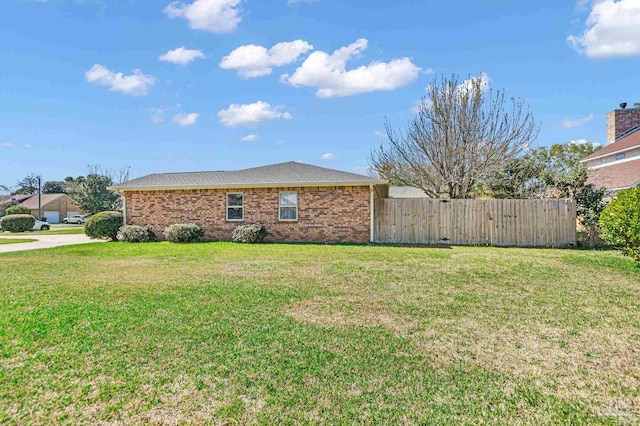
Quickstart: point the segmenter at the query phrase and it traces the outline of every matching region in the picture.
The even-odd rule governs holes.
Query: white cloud
[[[132,96],[145,96],[156,81],[155,77],[143,74],[139,69],[133,70],[133,74],[125,76],[123,73],[116,73],[101,65],[95,64],[90,70],[85,73],[86,78],[89,83],[106,86],[112,91],[121,93]]]
[[[365,39],[359,39],[354,43],[339,49],[330,54],[320,51],[316,51],[309,55],[301,66],[292,75],[284,74],[280,80],[295,87],[304,86],[317,88],[316,96],[323,98],[341,97],[382,90],[391,90],[406,86],[416,80],[421,69],[412,63],[410,58],[397,58],[387,63],[383,62],[373,62],[366,66],[362,66],[351,70],[346,70],[346,62],[359,54],[367,48],[369,42]]]
[[[180,113],[173,116],[172,121],[177,124],[184,127],[194,125],[200,115],[199,113]]]
[[[324,154],[320,157],[325,160],[331,160],[337,158],[337,156],[333,153],[329,152]]]
[[[385,132],[379,131],[375,131],[374,134],[375,136],[380,137],[387,137],[387,134]]]
[[[277,106],[273,108],[268,102],[259,101],[251,104],[232,104],[226,109],[221,110],[217,114],[222,124],[228,127],[249,127],[256,126],[268,121],[276,119],[292,119],[292,114],[282,111],[282,107]]]
[[[31,148],[33,146],[30,144],[24,144],[23,147],[27,149]]]
[[[265,47],[252,44],[240,46],[222,59],[219,66],[224,69],[233,69],[237,70],[239,75],[244,78],[254,78],[271,74],[273,67],[285,65],[294,62],[301,55],[313,49],[313,46],[307,42],[302,40],[297,40],[290,42],[282,42],[275,45],[267,50]]]
[[[585,24],[585,31],[581,34],[568,37],[569,44],[580,53],[592,58],[598,58],[619,57],[640,55],[640,0],[604,0],[595,2]]]
[[[200,50],[196,50],[186,49],[183,45],[181,47],[171,50],[164,54],[159,57],[160,61],[170,62],[176,64],[184,65],[189,63],[197,59],[204,59],[205,57],[204,53]]]
[[[239,140],[242,142],[254,142],[258,140],[259,136],[255,134],[251,134],[246,136],[245,136]]]
[[[177,1],[171,3],[164,9],[164,13],[170,18],[185,18],[189,23],[190,28],[216,33],[226,33],[231,32],[236,29],[241,20],[239,4],[242,0],[196,0],[188,4]]]
[[[593,120],[594,116],[593,112],[587,116],[583,118],[580,118],[573,120],[566,118],[560,123],[561,126],[565,128],[572,128],[580,126],[585,124]]]
[[[0,142],[0,147],[5,148],[10,148],[16,146],[13,143],[9,142]]]

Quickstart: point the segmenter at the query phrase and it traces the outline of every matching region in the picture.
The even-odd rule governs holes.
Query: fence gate
[[[387,243],[442,244],[461,245],[544,247],[575,247],[576,235],[576,206],[574,200],[459,200],[429,199],[375,199],[374,234],[376,242]]]

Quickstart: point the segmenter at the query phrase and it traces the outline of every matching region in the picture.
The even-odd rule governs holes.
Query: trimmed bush
[[[10,232],[24,232],[32,230],[35,224],[35,219],[32,215],[28,214],[13,214],[5,216],[1,219],[0,225],[3,230]]]
[[[6,209],[6,215],[29,215],[31,214],[31,210],[27,207],[18,205],[14,205],[9,207]]]
[[[156,236],[154,232],[148,227],[144,227],[135,225],[123,225],[119,230],[117,234],[117,241],[136,243],[151,242],[156,242]]]
[[[640,186],[636,188],[620,191],[617,195],[602,212],[600,219],[600,226],[603,231],[602,238],[609,243],[621,249],[625,255],[632,257],[636,262],[640,262]]]
[[[166,240],[177,243],[191,243],[200,241],[204,236],[204,232],[201,226],[194,224],[175,224],[165,228],[163,233]]]
[[[93,239],[116,240],[119,229],[123,226],[123,216],[121,212],[109,211],[104,211],[96,214],[89,218],[85,224],[85,234]]]
[[[268,233],[266,229],[263,225],[257,224],[251,224],[249,225],[241,225],[235,228],[232,234],[232,241],[240,243],[247,243],[251,244],[263,242]]]

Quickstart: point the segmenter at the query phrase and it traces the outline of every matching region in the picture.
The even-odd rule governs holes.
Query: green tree
[[[600,241],[600,233],[599,222],[601,215],[607,204],[604,200],[605,196],[605,188],[596,188],[592,185],[587,185],[576,192],[577,214],[577,218],[580,224],[586,231],[587,240],[580,242],[588,247],[595,247]]]
[[[620,191],[603,211],[600,218],[600,225],[602,229],[602,238],[606,241],[615,246],[621,248],[624,254],[633,258],[636,262],[640,262],[640,187]]]
[[[544,168],[544,164],[536,156],[526,155],[509,161],[499,170],[489,175],[485,181],[485,185],[490,195],[495,198],[514,199],[519,199],[536,198],[541,192],[544,185],[540,177]]]
[[[125,168],[115,172],[110,170],[104,170],[97,166],[90,166],[86,176],[81,176],[75,179],[71,177],[65,178],[65,187],[70,197],[86,212],[92,214],[104,211],[117,210],[121,210],[121,199],[119,195],[107,189],[108,187],[125,181],[129,179],[129,168]]]
[[[111,210],[117,201],[119,196],[106,188],[113,185],[113,180],[108,176],[97,173],[89,173],[73,190],[70,194],[71,197],[83,211],[91,214]]]
[[[48,181],[43,184],[42,192],[46,194],[55,194],[66,193],[65,184],[65,182],[61,181]]]

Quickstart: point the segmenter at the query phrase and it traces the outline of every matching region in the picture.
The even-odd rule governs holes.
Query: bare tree
[[[461,81],[455,75],[450,78],[437,79],[427,89],[428,95],[422,99],[415,118],[410,121],[404,133],[393,130],[388,120],[385,124],[389,144],[382,144],[371,152],[370,166],[382,177],[399,184],[421,188],[429,197],[469,198],[478,184],[501,168],[505,163],[516,158],[530,146],[537,136],[539,129],[532,116],[521,100],[512,99],[506,102],[504,91],[492,91],[485,75]]]

